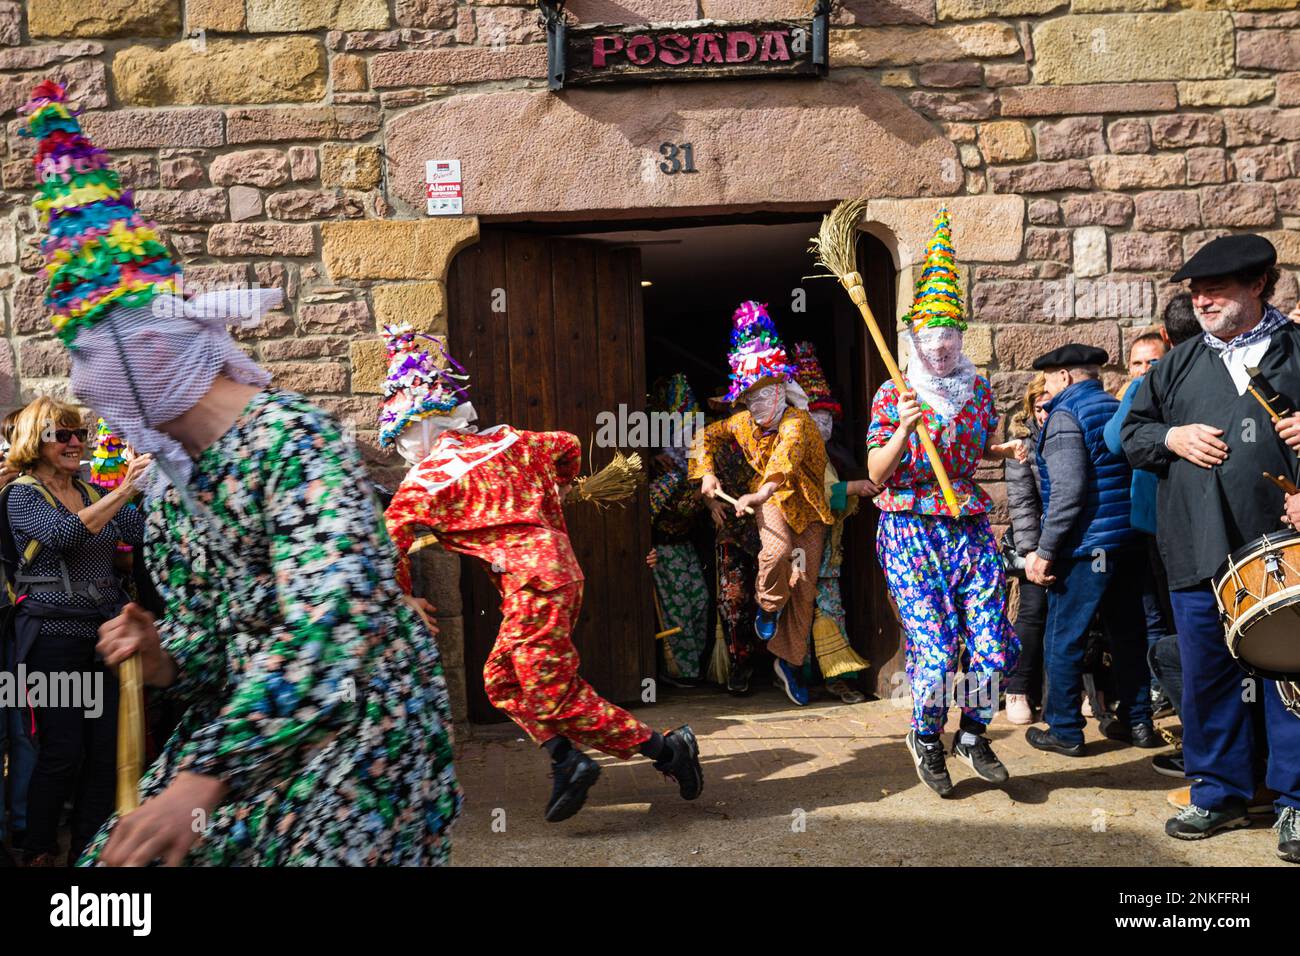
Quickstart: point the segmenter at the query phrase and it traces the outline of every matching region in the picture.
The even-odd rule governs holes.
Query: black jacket
[[[1014,548],[1018,554],[1026,555],[1037,548],[1042,516],[1041,485],[1037,455],[1031,452],[1028,462],[1023,464],[1012,458],[1005,461],[1005,474]],[[1031,449],[1036,448],[1039,440],[1039,430],[1036,422],[1030,421],[1028,428],[1028,436],[1026,440]]]
[[[1122,428],[1123,449],[1133,467],[1155,472],[1160,478],[1157,495],[1158,542],[1172,589],[1192,587],[1212,579],[1230,552],[1265,533],[1282,530],[1283,495],[1261,473],[1297,478],[1297,455],[1278,438],[1269,416],[1249,392],[1239,396],[1220,354],[1207,347],[1199,336],[1179,345],[1159,361],[1144,379]],[[1274,333],[1259,366],[1263,376],[1291,411],[1300,408],[1300,328],[1290,323]],[[1208,470],[1181,458],[1163,444],[1170,427],[1197,423],[1221,428],[1230,453],[1223,464]]]

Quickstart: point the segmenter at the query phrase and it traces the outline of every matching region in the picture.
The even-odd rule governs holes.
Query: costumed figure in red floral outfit
[[[579,657],[570,637],[580,610],[584,578],[567,534],[561,503],[581,464],[581,444],[568,432],[530,432],[502,424],[479,432],[473,425],[477,415],[466,397],[464,371],[434,338],[414,333],[409,326],[388,327],[390,365],[380,420],[380,445],[396,448],[412,466],[385,513],[389,531],[399,551],[398,584],[411,593],[409,554],[431,544],[482,560],[502,597],[502,625],[484,668],[486,696],[551,754],[555,787],[545,809],[545,820],[555,823],[577,814],[601,768],[578,748],[583,744],[625,760],[641,753],[678,784],[683,799],[696,799],[704,787],[697,742],[688,725],[663,735],[600,696],[578,675]],[[446,360],[449,367],[438,368],[434,355]]]

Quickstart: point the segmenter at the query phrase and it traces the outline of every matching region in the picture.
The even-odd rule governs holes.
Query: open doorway
[[[507,421],[524,428],[563,428],[577,433],[586,448],[597,426],[596,413],[617,407],[644,410],[648,386],[661,376],[683,371],[701,402],[725,389],[732,311],[747,298],[766,303],[788,350],[798,341],[813,341],[831,389],[845,411],[832,442],[845,449],[849,460],[838,463],[842,479],[865,477],[865,440],[871,396],[886,376],[856,309],[834,279],[817,277],[807,248],[821,217],[768,215],[711,219],[483,225],[480,242],[456,256],[448,279],[450,346],[475,376],[475,403],[483,422]],[[595,514],[568,509],[571,537],[588,577],[582,615],[574,636],[588,681],[616,702],[635,701],[655,665],[653,588],[643,560],[651,539],[645,492],[625,508]],[[882,694],[900,665],[897,625],[874,554],[875,510],[865,506],[845,525],[842,585],[849,641],[873,666],[862,689]],[[499,717],[483,695],[481,670],[499,622],[494,591],[481,570],[467,563],[463,569],[466,677],[471,719],[481,722]],[[896,277],[891,255],[882,241],[863,233],[858,257],[872,307],[893,343]],[[487,306],[495,289],[504,289],[509,309],[496,315]],[[712,582],[711,550],[704,527],[698,551]]]

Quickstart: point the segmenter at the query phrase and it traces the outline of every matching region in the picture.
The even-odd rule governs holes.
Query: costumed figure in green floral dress
[[[431,865],[445,862],[461,796],[452,765],[448,697],[436,643],[394,583],[394,553],[358,453],[332,418],[296,394],[269,388],[270,376],[239,348],[224,326],[256,319],[279,303],[279,290],[228,290],[186,299],[177,294],[178,267],[154,227],[143,220],[102,152],[85,139],[59,85],[45,81],[26,106],[42,186],[34,203],[49,234],[41,245],[50,279],[46,300],[56,332],[72,354],[71,390],[139,454],[153,455],[154,478],[147,495],[144,554],[167,608],[158,620],[134,603],[101,627],[97,649],[110,669],[138,654],[145,685],[164,689],[186,708],[180,724],[138,786],[143,803],[127,815],[111,817],[81,857],[84,865]]]
[[[687,453],[692,433],[703,429],[703,414],[685,375],[678,373],[654,383],[649,406],[652,413],[667,414],[668,435],[661,454],[654,461],[655,472],[649,483],[653,557],[652,567],[663,628],[676,631],[663,638],[668,644],[664,657],[667,680],[695,681],[700,679],[708,636],[709,594],[703,567],[691,536],[704,512],[704,502],[696,487],[687,481]]]

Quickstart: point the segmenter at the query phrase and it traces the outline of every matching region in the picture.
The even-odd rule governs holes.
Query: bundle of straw
[[[616,451],[614,458],[600,470],[590,475],[578,478],[566,498],[566,502],[589,502],[601,507],[624,502],[635,494],[642,472],[642,463],[639,454],[634,453],[630,456],[624,456],[621,451]]]
[[[119,669],[119,698],[117,762],[116,808],[120,817],[140,807],[139,782],[143,772],[145,724],[143,694],[142,664],[138,654],[123,661]]]
[[[815,254],[817,263],[839,280],[857,306],[878,351],[893,381],[900,392],[906,389],[902,374],[886,342],[868,303],[862,277],[857,271],[856,245],[859,225],[867,209],[867,201],[859,199],[843,201],[824,218],[818,235],[812,238],[809,251]],[[946,504],[953,516],[960,514],[958,501],[934,441],[924,425],[919,425],[917,432],[943,493]]]

